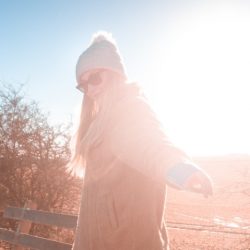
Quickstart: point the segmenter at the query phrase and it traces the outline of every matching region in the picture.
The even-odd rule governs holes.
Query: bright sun
[[[183,19],[176,17],[179,21],[170,25],[163,45],[158,52],[157,64],[152,72],[157,72],[157,80],[154,74],[151,78],[158,82],[157,89],[150,93],[156,110],[167,129],[170,136],[175,142],[191,154],[200,155],[235,153],[250,153],[250,120],[249,116],[250,102],[248,87],[250,80],[250,19],[249,10],[240,5],[220,4],[222,5],[197,7],[190,15],[182,15]],[[161,89],[164,83],[165,89]]]

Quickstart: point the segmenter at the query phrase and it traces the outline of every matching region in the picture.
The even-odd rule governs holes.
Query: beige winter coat
[[[91,150],[88,159],[84,183],[83,194],[73,250],[168,250],[167,234],[164,219],[164,209],[166,190],[166,182],[167,170],[176,164],[187,160],[187,156],[181,151],[172,145],[167,138],[153,112],[142,96],[127,93],[115,106],[108,125],[102,142]]]

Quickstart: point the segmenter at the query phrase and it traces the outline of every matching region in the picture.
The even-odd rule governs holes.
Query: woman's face
[[[108,75],[109,75],[107,71],[98,69],[99,70],[94,70],[88,71],[81,76],[80,79],[80,83],[77,87],[79,90],[92,99],[95,99],[99,97],[105,90],[106,86],[108,82]]]

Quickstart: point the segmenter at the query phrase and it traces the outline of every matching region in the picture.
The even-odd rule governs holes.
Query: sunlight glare
[[[248,89],[250,78],[249,68],[250,64],[250,13],[240,5],[230,6],[226,4],[216,8],[202,8],[191,15],[171,26],[164,40],[164,49],[160,48],[157,54],[157,64],[153,71],[157,72],[156,82],[158,83],[157,88],[151,95],[156,110],[173,140],[191,154],[207,154],[244,153],[250,153],[250,134],[249,130],[250,122],[248,115],[250,104]],[[164,83],[164,90],[161,88]]]

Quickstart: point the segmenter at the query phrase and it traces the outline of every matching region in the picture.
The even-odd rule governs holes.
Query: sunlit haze
[[[249,9],[245,9],[245,5],[234,5],[219,4],[215,5],[194,7],[193,11],[185,14],[181,13],[173,18],[175,22],[171,23],[168,30],[158,43],[159,47],[158,55],[155,61],[154,66],[150,72],[151,82],[155,81],[156,72],[157,88],[150,86],[148,92],[156,110],[170,135],[176,143],[192,154],[199,154],[203,155],[237,153],[250,153],[250,119],[248,115],[250,104],[249,92],[248,88],[250,81],[249,67],[250,63],[250,20]]]

